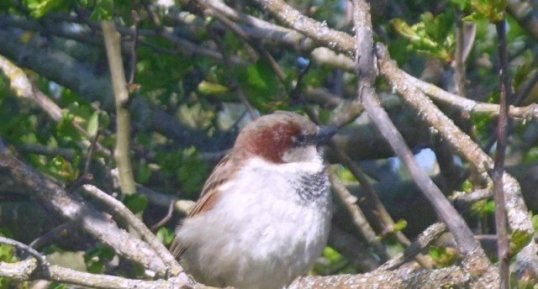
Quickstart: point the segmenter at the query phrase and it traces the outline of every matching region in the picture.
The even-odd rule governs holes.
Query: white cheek
[[[310,146],[293,148],[285,152],[282,158],[285,164],[274,165],[274,170],[281,171],[287,173],[294,173],[298,172],[305,173],[316,173],[322,171],[324,167],[323,160],[321,155],[315,146],[311,145]]]

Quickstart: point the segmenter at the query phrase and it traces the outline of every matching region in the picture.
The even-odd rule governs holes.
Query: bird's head
[[[319,146],[324,144],[338,131],[334,128],[317,126],[307,118],[298,114],[290,112],[279,111],[274,113],[260,117],[246,126],[239,135],[236,141],[233,149],[234,153],[242,157],[246,158],[255,156],[276,164],[296,162],[307,162],[320,156]]]

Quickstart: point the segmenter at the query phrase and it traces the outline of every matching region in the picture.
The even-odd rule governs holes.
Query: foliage
[[[428,253],[435,263],[437,267],[446,267],[454,264],[457,260],[457,252],[452,248],[445,247],[441,246],[431,246],[429,249]]]
[[[419,22],[411,26],[400,19],[396,19],[392,20],[392,24],[395,30],[409,41],[409,50],[435,57],[447,62],[452,61],[455,42],[452,23],[455,23],[455,16],[451,10],[447,12],[434,16],[429,12],[422,14]]]
[[[108,262],[110,262],[115,255],[114,250],[109,247],[100,245],[93,248],[87,251],[84,256],[84,259],[88,272],[93,273],[103,273]]]
[[[235,135],[250,119],[247,104],[260,114],[283,110],[314,113],[323,124],[346,116],[346,111],[357,97],[357,76],[329,54],[327,61],[319,60],[312,51],[323,43],[303,39],[280,28],[273,31],[270,25],[282,25],[263,8],[248,1],[222,1],[237,11],[268,21],[262,30],[241,18],[224,22],[194,1],[24,0],[20,1],[0,1],[0,33],[7,36],[0,45],[0,54],[24,69],[33,84],[60,109],[60,119],[51,118],[52,109],[33,99],[16,95],[11,89],[9,77],[0,76],[0,140],[8,144],[21,160],[57,182],[71,194],[79,197],[80,184],[91,182],[113,195],[119,191],[115,174],[116,115],[99,20],[113,20],[121,34],[123,60],[127,76],[135,73],[128,105],[132,123],[130,144],[134,178],[138,184],[157,192],[158,196],[195,200],[211,170],[232,145]],[[437,1],[412,0],[408,1],[371,1],[376,41],[388,45],[391,57],[407,73],[451,92],[456,92],[458,72],[464,75],[462,95],[481,104],[497,104],[499,99],[497,38],[493,24],[507,16],[507,37],[513,88],[519,98],[512,102],[518,107],[534,103],[538,100],[536,53],[538,45],[530,27],[514,13],[505,14],[508,2],[504,0],[459,0]],[[338,162],[333,151],[326,152],[337,176],[353,193],[387,252],[401,252],[404,248],[394,237],[394,233],[405,233],[412,239],[438,216],[426,204],[417,188],[409,182],[403,167],[364,114],[356,119],[348,119],[337,140],[343,151],[364,172],[396,223],[389,231],[350,170]],[[481,173],[458,154],[458,147],[445,148],[446,141],[419,120],[424,111],[410,109],[384,79],[377,79],[375,87],[392,119],[417,155],[426,147],[436,154],[427,169],[447,196],[458,190],[469,192],[489,186]],[[529,209],[536,211],[535,182],[538,157],[536,118],[512,119],[507,162],[526,190]],[[436,102],[439,108],[488,154],[495,154],[495,113],[458,110],[456,104]],[[349,1],[300,0],[287,2],[322,24],[350,34],[354,32]],[[112,248],[86,241],[87,236],[63,250],[84,250],[87,272],[101,273],[114,268],[116,255]],[[346,249],[329,243],[313,274],[355,273],[361,269],[359,262],[345,255]],[[157,224],[165,214],[168,207],[143,194],[117,196],[131,211],[140,215],[147,224]],[[493,235],[492,226],[479,226],[492,223],[495,204],[491,199],[482,199],[459,209],[466,214],[474,232]],[[472,46],[461,71],[456,71],[457,35],[464,25],[473,25],[474,35],[464,34]],[[451,248],[433,247],[427,252],[439,268],[455,264],[459,261]],[[11,198],[33,203],[16,190],[0,187],[0,203],[15,215],[25,215],[10,205]],[[155,233],[166,246],[172,242],[175,227],[183,216],[175,212],[171,220]],[[528,232],[516,230],[511,233],[511,250],[515,254],[532,239]],[[0,261],[12,262],[17,260],[12,248],[0,244]],[[1,228],[16,232],[20,220],[4,221],[3,206],[0,210]],[[347,231],[350,221],[337,214],[335,224]],[[132,55],[134,24],[138,34],[136,50]],[[12,288],[13,284],[0,278],[0,288]],[[359,234],[353,234],[352,241],[367,243]],[[532,289],[532,281],[518,286]],[[54,284],[49,288],[67,288],[61,284]],[[533,223],[538,229],[538,218],[533,216]],[[99,207],[93,199],[85,202]],[[30,243],[37,235],[23,240]],[[51,231],[47,226],[39,232]]]

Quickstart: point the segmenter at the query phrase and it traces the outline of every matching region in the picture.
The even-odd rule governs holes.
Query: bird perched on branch
[[[331,201],[327,176],[320,146],[336,132],[335,128],[319,127],[303,116],[289,112],[277,112],[259,118],[246,126],[240,133],[231,152],[220,161],[204,185],[200,198],[187,218],[178,226],[171,251],[181,261],[188,273],[204,284],[215,286],[231,286],[241,289],[279,289],[288,285],[298,276],[305,273],[320,254],[327,241],[331,214]]]

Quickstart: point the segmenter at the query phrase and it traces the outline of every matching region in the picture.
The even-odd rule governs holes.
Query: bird
[[[204,185],[200,196],[193,209],[177,228],[170,250],[194,279],[206,285],[223,287],[230,286],[240,289],[284,289],[297,277],[305,273],[321,254],[329,235],[332,206],[329,181],[322,147],[336,132],[337,128],[318,126],[304,116],[292,112],[278,111],[260,117],[245,126],[238,135],[232,149],[216,166]]]

